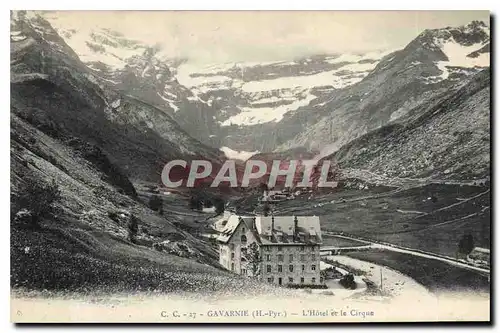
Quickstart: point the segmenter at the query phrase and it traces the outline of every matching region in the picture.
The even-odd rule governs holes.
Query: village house
[[[467,257],[467,260],[472,263],[479,265],[484,265],[489,267],[490,265],[490,250],[485,248],[477,247],[475,247]]]
[[[315,216],[242,216],[227,213],[223,220],[227,221],[218,238],[219,244],[220,264],[229,270],[241,275],[254,276],[263,281],[280,285],[319,285],[324,284],[320,275],[320,246],[322,241],[319,217]]]

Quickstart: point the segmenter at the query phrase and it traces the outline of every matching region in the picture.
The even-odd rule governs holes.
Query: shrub
[[[193,210],[202,210],[203,207],[202,202],[199,197],[193,196],[191,196],[189,200],[189,208]]]
[[[219,198],[215,198],[214,201],[215,211],[217,215],[224,213],[225,209],[225,203],[223,199],[218,197]]]
[[[129,224],[128,225],[128,233],[129,239],[132,243],[136,243],[136,239],[138,231],[138,220],[136,216],[135,215],[131,215]]]
[[[163,201],[161,197],[157,195],[154,195],[150,197],[148,205],[153,211],[157,211],[158,212],[162,211],[163,203]]]
[[[286,284],[287,289],[288,288],[295,289],[304,289],[305,291],[310,293],[311,291],[311,289],[328,289],[328,287],[324,284],[319,285],[313,284]]]
[[[24,179],[24,181],[20,187],[19,192],[18,204],[20,208],[25,210],[30,213],[31,216],[27,222],[33,226],[38,226],[41,218],[48,217],[54,213],[54,204],[61,199],[61,193],[59,187],[55,181],[47,182],[40,178],[33,175],[27,175]]]
[[[472,235],[470,234],[464,234],[460,239],[458,243],[458,253],[460,254],[467,255],[471,253],[474,248],[474,240]]]
[[[266,218],[268,216],[270,211],[271,211],[269,204],[266,202],[264,205],[263,210],[263,214]]]
[[[205,201],[204,199],[203,206],[206,208],[212,208],[213,206],[213,204],[211,200],[210,199],[206,199]]]
[[[354,282],[354,278],[353,274],[346,274],[339,282],[344,288],[348,289],[352,289],[352,290],[356,289],[357,285],[355,281]]]

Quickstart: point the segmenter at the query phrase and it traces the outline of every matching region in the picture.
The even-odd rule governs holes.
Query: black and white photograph
[[[488,10],[324,11],[198,11],[10,10],[10,320],[14,323],[333,323],[491,322],[492,191],[491,186],[492,108],[490,58],[491,15]]]

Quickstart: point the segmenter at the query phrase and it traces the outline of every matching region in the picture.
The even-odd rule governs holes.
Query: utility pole
[[[383,290],[383,278],[382,269],[382,265],[380,268],[380,286],[382,292]]]

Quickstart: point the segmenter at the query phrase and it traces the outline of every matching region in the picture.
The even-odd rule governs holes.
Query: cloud
[[[359,52],[402,47],[425,29],[461,25],[477,19],[489,22],[489,12],[485,11],[309,11],[241,11],[237,12],[225,11],[140,11],[66,11],[50,13],[51,20],[57,20],[59,25],[82,31],[90,31],[94,29],[107,28],[121,32],[128,38],[136,39],[149,44],[160,44],[168,56],[189,58],[192,62],[217,62],[283,60],[312,54],[325,53]]]

